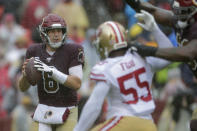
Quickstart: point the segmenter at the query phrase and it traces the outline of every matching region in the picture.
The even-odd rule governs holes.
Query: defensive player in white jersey
[[[169,62],[161,59],[150,57],[141,57],[137,52],[131,52],[128,46],[126,39],[126,33],[124,27],[118,23],[113,21],[109,21],[100,25],[97,30],[97,36],[96,45],[99,53],[101,57],[102,61],[94,66],[91,73],[91,79],[96,81],[94,89],[92,93],[84,107],[78,123],[73,131],[89,131],[87,130],[97,131],[156,131],[156,126],[153,121],[151,114],[154,110],[155,106],[151,91],[152,78],[155,72],[169,64]],[[160,31],[153,18],[150,14],[146,13],[141,13],[142,18],[146,18],[145,24],[142,26],[151,30],[154,36],[159,44],[159,47],[170,47],[172,46],[170,42],[166,36]],[[105,98],[106,98],[108,103],[107,116],[106,121],[92,128],[93,125],[100,112]]]

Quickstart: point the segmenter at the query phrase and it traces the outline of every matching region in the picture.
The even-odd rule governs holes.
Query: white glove
[[[53,72],[51,67],[50,67],[38,59],[35,59],[34,62],[34,66],[38,71],[50,73],[52,75]]]
[[[156,29],[158,28],[158,26],[155,21],[154,17],[149,13],[143,10],[141,10],[141,13],[136,13],[135,16],[136,18],[141,20],[142,19],[144,23],[138,22],[137,24],[141,26],[143,28],[148,31],[152,31],[151,32]]]
[[[52,78],[56,81],[62,84],[64,84],[66,82],[68,75],[65,74],[61,72],[54,68],[50,67],[38,59],[35,59],[34,62],[34,67],[39,71],[46,72],[50,74],[51,76],[52,74]]]

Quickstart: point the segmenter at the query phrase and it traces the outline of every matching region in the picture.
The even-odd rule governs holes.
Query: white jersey
[[[155,72],[167,66],[170,62],[162,59],[151,57],[145,57],[144,59],[135,52],[131,54],[129,50],[124,56],[117,57],[113,58],[109,58],[95,65],[93,68],[90,76],[92,80],[96,80],[97,82],[92,93],[83,108],[79,121],[74,130],[75,131],[86,131],[91,128],[99,114],[101,110],[104,99],[107,98],[108,104],[107,119],[117,116],[134,116],[148,119],[152,119],[151,114],[154,110],[155,106],[152,96],[151,90],[150,88],[152,84],[152,79]],[[154,30],[153,29],[152,33],[154,37],[158,44],[158,48],[163,48],[172,47],[172,45],[168,38],[158,28]]]
[[[151,115],[150,114],[154,111],[155,107],[154,100],[153,102],[152,94],[150,89],[154,72],[150,71],[152,70],[148,63],[141,57],[136,53],[130,54],[132,53],[127,52],[124,56],[122,56],[114,58],[109,58],[95,65],[92,70],[91,75],[90,74],[91,79],[99,81],[106,81],[107,83],[111,88],[107,96],[108,105],[107,118],[107,119],[112,117],[115,116],[137,116],[143,118],[151,119]]]

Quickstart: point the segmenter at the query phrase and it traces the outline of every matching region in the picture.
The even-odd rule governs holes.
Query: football
[[[42,77],[41,72],[37,71],[37,70],[34,66],[34,58],[31,58],[28,62],[25,69],[26,77],[28,82],[32,85],[36,85],[37,84],[37,80],[38,82]]]

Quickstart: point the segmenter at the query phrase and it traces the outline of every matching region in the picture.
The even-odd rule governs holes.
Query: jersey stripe
[[[102,79],[94,78],[90,78],[91,80],[100,81],[106,82],[106,80]]]
[[[103,126],[105,127],[103,127],[98,131],[108,131],[118,124],[123,117],[122,116],[118,116],[118,117],[111,118],[113,119],[111,120],[106,124]]]
[[[92,72],[90,74],[90,79],[92,80],[101,81],[105,81],[106,83],[106,80],[104,79],[106,79],[104,74],[96,74]]]
[[[105,77],[104,74],[96,74],[92,72],[90,73],[92,76],[99,77]]]
[[[123,36],[121,36],[121,33],[117,25],[118,24],[116,24],[113,22],[108,22],[107,24],[111,27],[115,34],[116,43],[119,43],[123,41]]]

